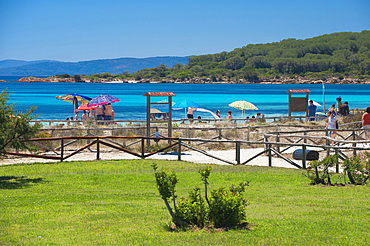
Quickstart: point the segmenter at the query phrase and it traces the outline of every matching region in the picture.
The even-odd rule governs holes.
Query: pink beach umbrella
[[[86,104],[81,104],[75,111],[75,112],[79,111],[83,111],[87,110],[86,111],[90,110],[94,110],[97,106],[94,106],[90,107]]]

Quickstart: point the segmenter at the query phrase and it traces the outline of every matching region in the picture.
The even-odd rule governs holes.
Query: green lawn
[[[250,179],[250,185],[244,194],[251,202],[247,209],[248,222],[253,223],[252,230],[236,230],[212,233],[203,230],[194,232],[189,231],[171,232],[166,227],[170,222],[170,217],[156,189],[153,171],[150,165],[154,162],[161,168],[169,168],[177,172],[179,180],[177,187],[178,196],[186,195],[195,186],[202,186],[200,176],[197,172],[202,165],[182,162],[139,160],[119,161],[67,162],[61,163],[0,166],[0,245],[188,245],[370,245],[370,186],[325,187],[306,185],[309,181],[300,170],[277,168],[237,166],[215,166],[210,177],[210,189],[222,186],[228,187]]]

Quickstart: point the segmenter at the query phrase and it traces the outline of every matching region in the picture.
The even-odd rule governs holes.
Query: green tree
[[[76,82],[82,81],[81,80],[81,76],[79,75],[74,75],[73,77]]]
[[[37,107],[32,107],[25,112],[16,112],[16,104],[8,104],[9,100],[10,100],[9,95],[5,89],[0,95],[0,158],[3,158],[6,154],[6,148],[12,148],[20,150],[29,149],[27,150],[32,150],[33,148],[27,145],[27,141],[34,136],[37,132],[39,128],[39,124],[31,125],[29,121],[36,117],[32,114]]]

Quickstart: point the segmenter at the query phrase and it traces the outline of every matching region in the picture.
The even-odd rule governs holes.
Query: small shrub
[[[321,161],[317,161],[317,160],[310,162],[309,166],[307,169],[307,174],[306,176],[312,181],[311,184],[322,184],[326,185],[327,184],[331,184],[331,181],[329,168],[334,166],[338,161],[338,156],[336,155],[332,155],[325,158]]]
[[[370,171],[370,153],[366,152],[365,152],[364,156],[358,156],[351,158],[346,159],[343,164],[344,168],[344,171],[346,171],[349,179],[352,184],[356,184],[361,185],[365,184],[369,179]]]
[[[198,170],[205,185],[205,198],[201,196],[200,188],[196,188],[189,193],[189,198],[187,199],[181,197],[177,205],[175,201],[175,186],[178,180],[175,173],[171,173],[165,170],[157,171],[157,165],[152,165],[155,172],[158,190],[176,226],[183,227],[187,227],[190,225],[202,227],[206,224],[214,225],[214,227],[233,227],[242,223],[246,216],[245,212],[245,208],[247,205],[247,200],[240,194],[245,191],[245,188],[250,182],[238,184],[240,186],[231,186],[229,190],[225,190],[225,188],[214,189],[208,200],[207,191],[208,180],[212,167],[208,167]],[[174,213],[168,201],[172,197],[173,199],[173,206],[175,211]]]
[[[215,227],[235,226],[243,221],[246,217],[245,210],[247,203],[246,199],[242,197],[241,193],[244,189],[237,191],[239,192],[234,192],[230,190],[226,190],[222,187],[218,189],[214,189],[211,193],[210,199],[209,212],[210,220],[214,223]]]
[[[208,217],[209,210],[207,204],[205,200],[201,195],[200,188],[195,188],[193,191],[189,192],[189,197],[188,199],[181,197],[176,207],[175,215],[182,220],[190,225],[201,226],[202,228],[205,224]]]

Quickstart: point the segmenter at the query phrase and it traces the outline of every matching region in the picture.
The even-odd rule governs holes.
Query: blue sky
[[[239,0],[184,0],[180,1],[172,0],[65,0],[0,0],[0,60],[8,59],[33,60],[47,59],[65,61],[76,61],[125,57],[180,56],[210,54],[228,51],[250,44],[275,42],[289,38],[304,39],[320,35],[346,31],[357,32],[370,29],[370,0],[322,0],[318,1],[284,0]]]

